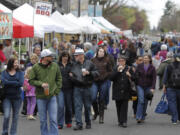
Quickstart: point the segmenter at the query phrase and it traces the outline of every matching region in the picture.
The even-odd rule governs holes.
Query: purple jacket
[[[144,64],[139,64],[141,65],[138,65],[135,75],[137,85],[141,86],[142,87],[150,87],[151,89],[155,89],[156,79],[156,72],[155,68],[151,63],[149,66],[147,70],[147,73],[144,69]]]

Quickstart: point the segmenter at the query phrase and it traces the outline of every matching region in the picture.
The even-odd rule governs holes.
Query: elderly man
[[[59,42],[57,38],[54,38],[52,42],[52,47],[49,48],[49,49],[52,53],[53,54],[54,62],[58,62],[58,52],[59,54],[58,49]]]
[[[83,49],[76,49],[74,55],[76,55],[76,62],[74,62],[72,67],[70,75],[72,80],[74,83],[74,99],[75,111],[76,125],[74,128],[74,130],[81,130],[83,129],[82,116],[82,109],[84,104],[85,111],[85,115],[86,129],[90,129],[91,127],[91,122],[90,118],[91,106],[92,101],[91,100],[91,88],[94,78],[98,76],[99,74],[96,69],[94,65],[91,61],[87,60],[85,60],[84,52]]]
[[[51,51],[50,51],[47,49],[46,49],[41,52],[41,63],[39,63],[33,66],[31,73],[30,71],[29,82],[30,84],[36,87],[36,93],[38,109],[40,119],[40,123],[41,135],[58,135],[57,116],[57,105],[56,96],[60,91],[62,83],[62,79],[61,74],[59,67],[56,63],[52,62],[53,59]],[[49,116],[49,121],[50,129],[48,132],[47,116],[47,112]]]

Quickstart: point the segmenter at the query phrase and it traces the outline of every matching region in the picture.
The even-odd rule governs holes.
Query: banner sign
[[[47,2],[36,2],[35,7],[35,14],[49,16],[51,16],[52,10],[52,4]]]
[[[70,6],[70,10],[73,15],[78,16],[78,0],[71,0]]]
[[[10,13],[0,13],[0,39],[11,39],[12,37],[13,27],[12,18],[12,14]]]

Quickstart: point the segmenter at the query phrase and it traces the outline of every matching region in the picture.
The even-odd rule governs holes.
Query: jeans
[[[180,97],[180,90],[169,88],[167,88],[167,93],[168,107],[171,113],[172,117],[172,122],[177,122],[178,118],[178,111],[179,107],[178,109],[179,103],[180,102],[177,102]]]
[[[139,120],[145,120],[145,116],[147,108],[148,102],[148,101],[145,97],[145,96],[150,90],[150,88],[142,88],[141,86],[137,86],[138,96],[138,102],[136,115],[136,119]]]
[[[95,102],[97,101],[97,96],[99,91],[99,95],[98,100],[100,101],[104,101],[105,103],[108,91],[108,81],[105,81],[101,83],[95,83],[93,84],[91,89],[92,95],[92,101]]]
[[[86,124],[91,124],[90,116],[91,110],[91,102],[92,104],[91,95],[91,88],[81,88],[75,87],[74,90],[74,98],[75,112],[76,124],[80,126],[84,125],[83,124],[82,121],[82,110],[84,104],[85,112],[85,120]]]
[[[9,124],[10,117],[11,113],[11,107],[13,112],[12,119],[11,127],[10,131],[10,135],[17,135],[17,130],[18,120],[18,116],[22,101],[21,99],[6,99],[8,98],[4,99],[3,104],[4,115],[3,126],[3,130],[2,135],[6,135],[8,134]]]
[[[48,99],[37,99],[38,111],[39,112],[40,124],[41,135],[58,135],[59,133],[58,134],[57,118],[57,103],[56,96],[54,96]],[[50,129],[48,132],[47,116],[47,112],[49,116],[49,123]]]
[[[107,92],[105,100],[105,104],[108,105],[109,103],[110,91],[111,85],[111,81],[109,79],[107,82]]]
[[[36,104],[36,97],[35,96],[33,97],[26,97],[27,101],[27,115],[33,115],[34,113],[35,108]]]
[[[65,119],[65,123],[67,124],[71,124],[72,122],[72,91],[70,90],[63,91],[61,90],[62,91],[58,94],[57,98],[58,108],[58,113],[57,117],[58,123],[59,126],[63,126],[64,122],[64,117]],[[64,114],[64,108],[65,110],[65,117]]]

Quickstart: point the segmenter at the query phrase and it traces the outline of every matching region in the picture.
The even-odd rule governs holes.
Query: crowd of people
[[[40,127],[41,135],[59,135],[58,129],[63,129],[65,125],[70,129],[72,126],[72,118],[75,117],[75,123],[74,130],[83,130],[83,124],[82,117],[84,112],[86,129],[91,129],[92,120],[94,121],[99,117],[99,124],[104,124],[104,113],[108,106],[110,99],[111,84],[112,86],[112,98],[115,102],[117,113],[117,122],[120,127],[126,128],[128,119],[128,102],[133,99],[133,105],[134,117],[138,124],[143,124],[146,118],[147,113],[148,101],[152,101],[155,90],[157,75],[160,79],[159,90],[163,90],[167,97],[169,108],[169,113],[172,117],[172,123],[176,125],[180,117],[180,56],[179,52],[180,48],[180,42],[175,39],[162,37],[161,41],[157,42],[151,42],[150,40],[141,38],[137,39],[129,39],[124,37],[115,41],[111,38],[103,39],[99,39],[93,38],[91,42],[86,42],[81,44],[79,40],[74,40],[68,43],[64,41],[60,44],[57,39],[53,39],[52,44],[50,48],[43,49],[41,45],[35,44],[33,48],[33,52],[27,60],[23,69],[19,68],[19,63],[16,52],[13,48],[10,40],[5,40],[4,44],[0,44],[0,55],[1,69],[6,68],[1,71],[1,82],[0,93],[1,97],[0,110],[4,115],[2,135],[8,135],[10,115],[12,109],[12,122],[10,131],[10,135],[17,135],[18,115],[23,101],[23,105],[21,113],[27,116],[27,120],[36,120],[37,112],[40,120]],[[49,124],[49,131],[48,128],[48,122]],[[49,122],[47,120],[49,117]]]

